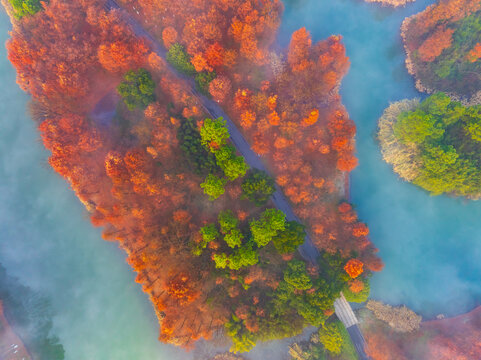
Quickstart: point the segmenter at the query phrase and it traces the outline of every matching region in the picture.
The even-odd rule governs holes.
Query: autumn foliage
[[[118,10],[107,11],[103,0],[62,1],[51,0],[34,16],[15,20],[10,39],[7,44],[9,58],[17,70],[17,82],[33,99],[33,113],[45,146],[52,152],[48,163],[62,176],[66,178],[89,212],[94,225],[103,227],[103,238],[117,243],[127,254],[127,260],[137,274],[136,280],[150,297],[161,325],[159,340],[190,348],[201,337],[207,339],[235,313],[251,333],[260,332],[257,318],[267,318],[265,296],[277,288],[282,279],[281,262],[293,258],[291,253],[275,259],[270,267],[253,266],[240,275],[234,271],[218,274],[209,255],[192,256],[192,244],[202,244],[199,228],[216,221],[219,212],[229,209],[242,222],[259,214],[259,209],[240,197],[242,180],[229,182],[223,195],[213,204],[209,203],[200,186],[205,177],[195,172],[186,157],[178,132],[188,119],[199,129],[207,116],[188,85],[173,75],[162,58],[152,51],[148,40],[136,37]],[[133,13],[166,48],[186,49],[189,66],[200,72],[216,72],[206,89],[212,99],[220,103],[242,130],[254,150],[261,154],[318,248],[350,259],[354,251],[360,260],[350,260],[346,270],[353,279],[366,270],[379,271],[383,266],[368,238],[368,228],[358,220],[356,212],[344,199],[345,176],[358,164],[354,154],[355,126],[341,103],[337,88],[349,65],[340,36],[333,36],[314,45],[307,29],[301,29],[294,33],[288,51],[282,54],[272,48],[282,11],[282,3],[277,0],[251,1],[247,0],[176,1],[124,0],[127,9],[137,8],[140,14]],[[140,68],[155,82],[155,96],[149,96],[143,106],[126,107],[115,90],[129,72]],[[222,244],[214,239],[205,245],[214,254]],[[364,282],[351,281],[352,292],[363,290]],[[108,118],[98,114],[105,110],[115,110],[115,116]],[[111,99],[113,105],[104,105],[105,98]]]
[[[416,85],[419,90],[431,93],[439,90],[474,103],[480,103],[477,94],[481,85],[481,80],[478,75],[481,69],[479,39],[481,35],[481,27],[478,22],[481,14],[481,3],[477,0],[440,0],[436,3],[429,6],[423,11],[406,19],[402,27],[402,34],[407,54],[406,64],[409,72],[414,75],[417,81]]]
[[[356,278],[364,272],[363,268],[364,264],[360,261],[356,259],[350,259],[344,267],[344,269],[348,275],[352,278]]]

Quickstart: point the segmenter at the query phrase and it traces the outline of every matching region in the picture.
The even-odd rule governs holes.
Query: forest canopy
[[[406,50],[408,54],[407,65],[409,72],[414,75],[418,81],[417,86],[419,90],[428,92],[441,91],[449,93],[459,99],[465,99],[477,104],[481,103],[481,97],[479,91],[481,87],[481,79],[479,75],[481,70],[481,3],[477,0],[440,0],[437,4],[431,5],[424,11],[405,20],[402,29],[402,33]]]
[[[379,124],[379,137],[383,153],[386,160],[395,166],[395,170],[402,177],[425,189],[434,195],[446,193],[475,199],[479,198],[481,191],[481,105],[466,107],[456,101],[452,101],[445,93],[436,93],[420,103],[411,103],[409,110],[402,111],[403,107],[392,105],[381,118]]]

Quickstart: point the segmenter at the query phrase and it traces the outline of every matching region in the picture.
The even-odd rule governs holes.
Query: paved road
[[[169,69],[180,78],[189,84],[191,93],[196,96],[207,112],[214,118],[222,117],[226,122],[230,135],[230,139],[250,167],[268,172],[260,157],[254,152],[237,127],[220,106],[216,102],[197,92],[194,81],[192,78],[179,73],[172,67],[168,65]],[[167,53],[166,49],[155,39],[131,16],[124,11],[126,21],[130,24],[133,30],[138,36],[146,38],[151,41],[152,50],[165,60]],[[288,221],[299,221],[277,183],[276,190],[272,197],[272,199],[276,207],[284,212]],[[343,322],[347,329],[355,346],[361,360],[367,360],[364,350],[365,342],[360,330],[356,319],[355,325]],[[300,254],[307,260],[314,263],[319,255],[319,251],[313,244],[309,234],[307,234],[304,243],[299,248]],[[122,9],[114,0],[108,0],[106,4],[108,9]],[[354,315],[348,302],[344,299],[343,307],[348,309]],[[336,315],[342,320],[342,315],[336,311]]]

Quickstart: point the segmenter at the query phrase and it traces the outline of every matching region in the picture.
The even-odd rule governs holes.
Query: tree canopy
[[[177,138],[190,166],[192,166],[194,170],[197,174],[216,173],[219,169],[214,156],[211,152],[207,151],[201,143],[201,137],[195,123],[192,119],[183,119],[177,131]]]
[[[116,89],[123,99],[128,109],[132,110],[138,107],[145,108],[151,103],[155,101],[155,84],[149,72],[145,69],[142,68],[135,72],[131,70],[126,73],[124,77],[124,81]]]
[[[225,189],[224,187],[227,181],[226,179],[217,176],[210,173],[206,178],[204,182],[200,185],[203,190],[205,194],[209,196],[209,200],[213,201],[225,193]]]
[[[269,198],[275,191],[275,184],[274,179],[269,176],[266,172],[256,169],[252,169],[249,173],[244,180],[242,184],[243,196],[253,202],[258,206],[262,206],[267,202]]]
[[[276,235],[273,239],[273,243],[277,250],[281,254],[288,254],[294,252],[304,241],[306,235],[305,228],[303,225],[295,221],[290,221],[285,224],[285,229]]]
[[[406,153],[414,154],[405,161],[413,161],[418,164],[412,182],[435,195],[446,193],[477,198],[481,195],[481,172],[480,168],[481,142],[481,106],[464,107],[461,103],[451,100],[445,93],[436,93],[423,101],[414,110],[402,112],[397,118],[393,128],[393,133],[398,146],[404,147]]]
[[[287,268],[284,272],[284,280],[290,285],[299,290],[305,290],[310,289],[313,285],[309,276],[307,273],[306,268],[305,262],[298,260],[292,260],[287,264]]]
[[[191,63],[189,54],[187,53],[182,45],[178,43],[174,43],[169,49],[166,58],[169,63],[178,71],[184,74],[189,75],[194,75],[196,72],[194,67]]]
[[[285,230],[285,215],[282,211],[275,209],[266,209],[261,216],[259,220],[253,220],[249,223],[253,241],[260,247],[266,246],[279,232]]]

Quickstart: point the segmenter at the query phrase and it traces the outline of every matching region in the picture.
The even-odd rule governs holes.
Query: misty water
[[[424,9],[433,0],[420,0],[400,10],[393,10],[355,0],[287,0],[280,39],[285,46],[292,31],[305,25],[316,41],[333,34],[342,34],[351,62],[351,68],[342,85],[343,101],[358,127],[357,144],[360,165],[352,175],[352,201],[356,204],[361,218],[370,225],[372,239],[387,267],[372,278],[372,296],[392,304],[405,303],[426,316],[461,313],[472,308],[480,298],[481,261],[481,203],[443,197],[433,197],[417,188],[401,181],[382,160],[374,137],[378,118],[390,101],[421,96],[414,88],[413,81],[404,68],[404,55],[398,29],[404,17]],[[53,312],[53,332],[58,336],[66,351],[66,359],[118,360],[129,359],[192,359],[193,355],[157,342],[158,328],[154,312],[148,300],[134,280],[135,276],[126,263],[124,254],[115,244],[103,241],[98,230],[90,225],[87,214],[65,181],[50,169],[47,162],[48,152],[43,148],[33,122],[26,112],[28,98],[15,83],[15,73],[2,46],[0,55],[0,263],[23,284],[48,298]],[[0,42],[5,42],[10,25],[6,15],[0,11]],[[259,358],[265,358],[266,348],[258,348]]]

